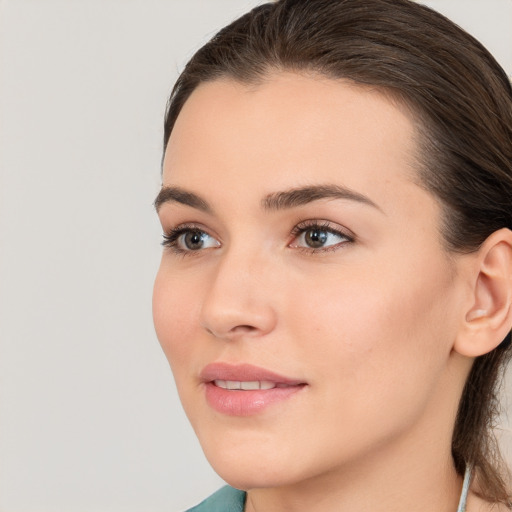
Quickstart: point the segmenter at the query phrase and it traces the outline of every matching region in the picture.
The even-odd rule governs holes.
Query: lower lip
[[[220,413],[232,416],[249,416],[257,414],[272,405],[286,400],[299,391],[303,389],[306,385],[300,385],[285,387],[278,387],[266,390],[228,390],[217,386],[212,382],[207,382],[205,386],[207,402],[213,409]]]

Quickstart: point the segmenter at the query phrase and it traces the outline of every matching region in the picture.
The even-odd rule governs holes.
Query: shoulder
[[[225,486],[198,505],[188,510],[187,512],[242,512],[245,504],[245,492],[233,488],[228,486]]]

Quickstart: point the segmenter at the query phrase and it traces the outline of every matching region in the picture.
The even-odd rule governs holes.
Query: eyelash
[[[340,237],[344,239],[344,241],[335,244],[320,248],[316,248],[299,246],[292,247],[306,254],[314,254],[332,252],[338,250],[346,244],[350,244],[355,242],[355,236],[346,230],[345,231],[328,221],[310,220],[299,222],[292,230],[291,235],[293,239],[292,243],[298,239],[303,234],[308,231],[315,230],[329,233]]]
[[[306,254],[315,254],[335,251],[347,244],[352,243],[356,240],[354,236],[332,225],[329,221],[307,220],[299,223],[292,229],[291,234],[292,240],[287,246]],[[179,240],[181,236],[189,233],[196,233],[209,235],[207,231],[195,224],[183,224],[169,230],[163,234],[162,246],[171,249],[175,254],[183,256],[195,256],[203,250],[190,250],[182,249],[179,245]],[[291,245],[304,233],[314,229],[334,235],[346,240],[326,247],[316,248]]]
[[[180,237],[185,234],[190,233],[206,233],[206,231],[197,225],[193,224],[182,224],[174,228],[172,228],[163,234],[162,246],[171,249],[175,254],[183,256],[190,256],[194,253],[199,251],[186,250],[179,247],[178,242]]]

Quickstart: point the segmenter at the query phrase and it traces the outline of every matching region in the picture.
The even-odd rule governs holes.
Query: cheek
[[[351,266],[349,273],[340,268],[338,272],[324,277],[318,276],[315,287],[309,289],[307,294],[291,294],[288,299],[290,324],[295,339],[302,340],[302,348],[307,354],[307,360],[314,363],[320,374],[329,373],[333,379],[343,382],[344,387],[356,391],[362,386],[378,384],[372,393],[384,392],[387,384],[391,387],[399,384],[400,379],[406,379],[413,383],[440,370],[450,352],[452,333],[451,324],[453,298],[451,275],[442,261],[437,264],[431,260],[418,270],[417,262],[399,261],[395,259],[391,263],[372,268]]]
[[[373,270],[351,268],[350,276],[341,272],[324,279],[318,276],[315,287],[304,294],[292,293],[288,296],[289,318],[293,318],[293,339],[298,351],[294,355],[304,366],[306,375],[310,376],[311,394],[315,396],[314,420],[308,410],[299,422],[309,425],[306,431],[316,430],[315,450],[335,465],[340,456],[351,457],[407,430],[419,420],[438,394],[438,383],[449,356],[450,348],[446,319],[449,300],[450,278],[440,267],[419,273],[414,266],[399,265],[392,274],[391,268],[382,266]],[[299,444],[311,443],[307,433]]]
[[[156,277],[153,292],[153,317],[156,334],[164,352],[174,372],[186,367],[191,355],[192,346],[189,342],[193,332],[197,314],[195,310],[198,306],[197,298],[192,287],[182,286],[182,277],[178,278],[162,264]]]

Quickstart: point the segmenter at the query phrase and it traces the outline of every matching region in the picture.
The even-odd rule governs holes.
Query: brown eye
[[[329,234],[326,230],[322,230],[315,228],[308,230],[304,232],[304,240],[307,245],[312,248],[320,248],[324,246],[328,240]]]
[[[206,236],[207,238],[208,236],[206,233],[198,231],[191,231],[182,235],[181,243],[185,246],[185,248],[192,251],[201,249],[204,245]]]
[[[204,249],[215,248],[220,247],[220,242],[215,238],[204,231],[195,227],[178,227],[178,228],[171,230],[171,232],[163,235],[163,240],[162,244],[177,253],[186,253],[197,252]]]
[[[354,238],[337,229],[329,223],[312,223],[299,225],[291,232],[295,238],[289,247],[306,249],[313,251],[331,250],[350,242],[354,242]]]
[[[176,239],[176,248],[182,251],[197,251],[210,248],[219,247],[220,243],[214,237],[203,231],[195,229],[186,229]]]

